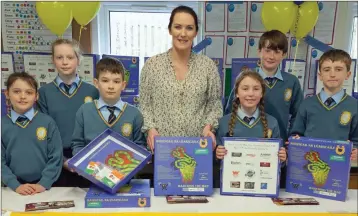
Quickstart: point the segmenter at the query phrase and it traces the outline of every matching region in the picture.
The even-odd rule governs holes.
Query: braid
[[[232,111],[230,120],[229,125],[229,131],[228,136],[231,137],[233,136],[233,132],[235,125],[236,117],[239,104],[239,98],[236,98],[233,103],[232,107]]]
[[[260,101],[259,106],[260,116],[264,129],[264,138],[269,138],[268,135],[268,125],[264,109],[264,100],[263,97]]]

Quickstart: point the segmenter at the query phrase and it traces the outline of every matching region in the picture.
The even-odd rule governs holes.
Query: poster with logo
[[[279,149],[282,145],[282,140],[280,139],[243,138],[227,137],[223,137],[223,143],[227,152],[227,153],[222,162],[220,195],[236,195],[255,196],[278,197],[280,177],[280,164],[278,154]]]
[[[155,137],[154,178],[154,196],[161,196],[174,195],[195,196],[195,195],[210,196],[213,192],[213,168],[212,164],[213,159],[212,140],[210,137]]]
[[[139,57],[131,56],[126,56],[106,55],[102,55],[102,58],[109,57],[115,58],[121,61],[125,69],[125,79],[127,82],[126,88],[122,91],[122,95],[138,95],[139,91]]]
[[[256,71],[258,72],[260,67],[260,59],[258,58],[233,58],[232,61],[231,83],[231,88],[233,88],[235,84],[236,79],[241,72],[249,70]]]
[[[350,170],[350,156],[352,149],[352,143],[347,141],[340,141],[325,139],[317,139],[301,137],[297,139],[289,138],[288,153],[288,162],[286,182],[286,191],[288,192],[323,198],[342,201],[345,201],[348,189]]]

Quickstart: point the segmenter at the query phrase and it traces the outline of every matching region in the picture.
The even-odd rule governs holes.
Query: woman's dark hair
[[[169,31],[171,28],[173,23],[174,17],[177,13],[186,13],[190,14],[193,18],[195,23],[196,32],[198,32],[199,28],[198,23],[198,17],[194,10],[190,7],[186,6],[177,6],[172,12],[170,17],[170,21],[168,27]]]

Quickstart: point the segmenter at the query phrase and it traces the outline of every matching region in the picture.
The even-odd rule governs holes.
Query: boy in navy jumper
[[[36,193],[40,193],[51,188],[52,184],[57,180],[61,172],[63,160],[62,151],[62,143],[59,131],[56,124],[52,118],[34,109],[33,106],[38,98],[37,88],[38,88],[36,80],[27,73],[14,73],[7,79],[7,84],[6,97],[11,101],[11,111],[7,116],[3,116],[1,120],[1,167],[2,183],[18,193],[22,195],[31,195]]]
[[[55,121],[59,129],[63,143],[63,153],[65,160],[72,157],[71,146],[71,141],[74,128],[74,121],[76,113],[79,108],[83,103],[90,102],[94,99],[98,99],[98,91],[94,86],[81,80],[77,73],[81,58],[82,58],[80,49],[78,43],[65,39],[57,39],[52,45],[52,60],[58,72],[58,75],[54,81],[43,86],[39,90],[39,95],[40,97],[38,103],[39,107],[42,112],[51,116]],[[79,185],[77,184],[83,179],[76,174],[69,171],[65,163],[59,180],[56,182],[55,186],[65,186],[70,187]]]
[[[76,115],[74,132],[71,146],[73,155],[77,154],[84,147],[92,140],[108,128],[110,128],[125,137],[139,145],[146,146],[145,138],[141,130],[143,123],[143,117],[139,110],[135,107],[121,100],[120,96],[126,85],[124,78],[125,69],[123,65],[119,60],[112,58],[103,58],[98,63],[96,67],[96,78],[94,82],[99,91],[100,95],[99,99],[81,106]]]
[[[351,74],[350,68],[352,61],[348,53],[342,50],[329,50],[320,57],[319,64],[319,71],[318,75],[324,86],[320,93],[315,96],[305,99],[302,103],[293,126],[291,134],[294,135],[319,138],[325,138],[337,140],[349,140],[353,142],[354,147],[351,156],[351,160],[356,160],[357,156],[358,138],[358,100],[348,95],[343,88],[344,80],[347,80]]]

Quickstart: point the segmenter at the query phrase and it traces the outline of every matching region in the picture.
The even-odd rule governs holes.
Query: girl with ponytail
[[[245,71],[240,74],[235,83],[234,92],[237,94],[232,106],[232,111],[230,114],[226,115],[220,119],[216,138],[217,140],[216,159],[222,159],[226,155],[226,151],[221,141],[221,137],[246,137],[269,138],[280,138],[280,132],[277,120],[273,117],[264,112],[264,100],[263,96],[265,93],[265,83],[259,73],[251,71]],[[286,150],[282,147],[279,152],[279,157],[282,162],[286,160]]]

